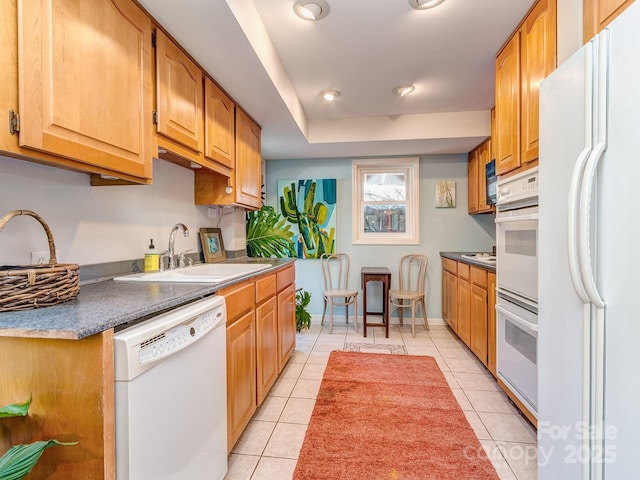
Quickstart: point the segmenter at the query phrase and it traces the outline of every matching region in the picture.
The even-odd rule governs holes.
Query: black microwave
[[[497,198],[497,178],[495,172],[495,158],[485,165],[486,185],[486,201],[487,205],[495,205]]]

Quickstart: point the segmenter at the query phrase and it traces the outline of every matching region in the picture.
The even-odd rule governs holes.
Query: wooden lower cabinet
[[[278,309],[278,329],[279,333],[278,352],[278,358],[279,372],[283,369],[295,349],[296,341],[295,297],[295,284],[289,284],[286,288],[277,295]]]
[[[496,274],[492,272],[488,272],[487,301],[487,310],[488,316],[487,325],[488,337],[487,360],[487,367],[494,376],[497,376],[496,363],[496,311],[495,307],[496,303]]]
[[[227,424],[228,428],[227,437],[227,447],[229,451],[241,435],[257,408],[256,397],[256,334],[255,311],[251,310],[227,327]]]
[[[257,409],[266,397],[295,348],[295,270],[293,266],[287,266],[280,270],[220,290],[218,294],[224,296],[227,304],[227,391],[228,413],[228,441],[227,448],[230,452]]]
[[[496,274],[479,267],[445,258],[443,258],[442,285],[442,317],[458,336],[490,371],[495,377],[496,367],[496,321],[495,317],[496,281]]]
[[[113,329],[79,340],[0,337],[0,362],[3,374],[0,383],[0,404],[22,403],[32,396],[32,403],[27,417],[5,418],[0,421],[0,452],[4,452],[13,445],[54,438],[66,442],[78,441],[78,445],[48,449],[28,476],[29,480],[98,480],[115,478],[114,359]]]
[[[443,284],[442,288],[443,296],[442,304],[443,312],[443,318],[450,327],[457,333],[456,308],[457,297],[456,293],[457,283],[457,276],[447,271],[443,271]]]
[[[487,338],[488,333],[487,316],[487,290],[476,285],[471,285],[470,316],[470,339],[469,346],[473,352],[483,364],[487,365]]]
[[[471,304],[471,295],[470,282],[461,278],[457,278],[457,299],[456,303],[457,307],[457,328],[456,332],[460,338],[465,344],[469,345],[470,341],[470,326]]]
[[[275,296],[271,298],[261,305],[256,308],[256,343],[257,365],[257,405],[260,405],[275,382],[279,374],[278,363],[278,326],[277,303]]]

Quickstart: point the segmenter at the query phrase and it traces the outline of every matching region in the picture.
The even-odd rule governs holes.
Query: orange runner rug
[[[294,473],[294,480],[497,480],[498,476],[456,400],[447,382],[433,357],[334,351],[330,356],[310,422]]]

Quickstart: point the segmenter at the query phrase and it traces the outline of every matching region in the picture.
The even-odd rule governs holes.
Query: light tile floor
[[[291,479],[328,359],[331,350],[352,350],[392,354],[429,355],[435,357],[470,424],[476,433],[484,450],[476,454],[488,456],[502,480],[531,480],[537,478],[537,450],[535,430],[517,411],[499,387],[491,375],[467,348],[446,326],[432,325],[429,333],[422,327],[416,327],[416,337],[412,339],[410,326],[390,325],[390,338],[385,338],[383,328],[369,328],[367,338],[354,330],[352,322],[347,326],[337,318],[331,335],[327,326],[323,327],[314,322],[311,328],[297,335],[297,347],[287,366],[233,449],[229,459],[229,470],[225,480],[284,480]]]

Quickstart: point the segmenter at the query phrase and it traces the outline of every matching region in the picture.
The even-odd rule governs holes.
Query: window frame
[[[352,160],[352,243],[362,245],[419,245],[419,157],[404,157],[402,158],[366,159]],[[379,173],[396,174],[404,174],[406,194],[404,206],[406,214],[405,218],[406,232],[364,232],[364,208],[367,203],[364,199],[364,179],[366,174],[381,174]]]

